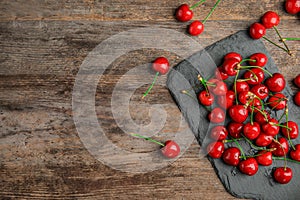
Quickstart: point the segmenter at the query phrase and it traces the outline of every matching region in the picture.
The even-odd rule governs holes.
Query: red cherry
[[[265,134],[268,135],[273,136],[273,137],[279,133],[280,127],[273,124],[278,124],[279,122],[275,119],[271,118],[273,119],[271,119],[266,123],[261,126],[262,129]]]
[[[162,154],[166,157],[169,158],[174,158],[178,156],[180,152],[180,148],[178,144],[175,141],[169,140],[165,142],[165,146],[161,149]]]
[[[281,131],[282,133],[286,138],[295,139],[298,137],[299,133],[299,131],[297,123],[296,123],[292,121],[289,121],[284,123],[281,125],[289,127],[292,130],[287,129],[289,128],[281,127]]]
[[[217,142],[210,143],[207,147],[207,151],[209,156],[213,158],[221,158],[222,155],[224,151],[225,147],[224,148],[224,143],[222,142],[217,141]]]
[[[266,78],[265,84],[268,88],[270,91],[275,92],[281,92],[285,87],[286,83],[285,79],[283,75],[279,73],[274,73],[273,76],[267,79]]]
[[[300,92],[297,92],[295,96],[294,97],[294,103],[298,106],[300,106]]]
[[[270,149],[274,149],[276,150],[272,151],[272,154],[276,156],[281,157],[285,156],[288,152],[289,150],[289,146],[288,141],[284,138],[278,138],[278,141],[273,141],[269,146]]]
[[[226,148],[222,156],[223,161],[227,164],[232,166],[236,166],[238,165],[240,161],[240,157],[241,153],[239,149],[235,147],[231,147],[227,149]]]
[[[264,67],[268,61],[268,59],[266,55],[262,53],[256,53],[252,55],[251,55],[249,59],[254,60],[256,61],[249,61],[249,64],[252,66],[257,66]]]
[[[245,81],[236,80],[238,81],[235,83],[236,91],[238,93],[244,92],[248,92],[250,89],[250,88],[247,82]],[[234,88],[233,89],[234,91]]]
[[[276,168],[276,170],[275,170],[273,175],[275,180],[279,183],[282,184],[286,184],[290,182],[293,176],[293,172],[292,172],[291,168],[287,167],[278,167],[280,168]]]
[[[214,96],[208,92],[204,90],[205,91],[201,91],[198,96],[198,98],[201,104],[205,106],[209,106],[213,104],[214,100]]]
[[[239,53],[233,52],[229,52],[231,53],[227,53],[224,57],[224,61],[228,59],[233,59],[231,58],[238,60],[236,61],[241,62],[242,61],[242,57]]]
[[[268,102],[268,106],[272,109],[277,110],[281,110],[285,108],[286,108],[287,100],[285,99],[287,99],[285,95],[281,93],[277,93],[275,94],[269,98],[267,102]]]
[[[229,58],[225,60],[224,61],[222,65],[224,72],[229,76],[234,76],[236,75],[238,70],[237,69],[237,65],[238,65],[240,61],[236,60],[238,59],[233,58]]]
[[[168,72],[170,67],[169,64],[168,60],[164,57],[157,57],[159,58],[155,59],[152,65],[153,70],[157,72],[158,72],[163,75],[167,73]]]
[[[264,73],[262,69],[258,68],[253,68],[255,69],[252,69],[244,73],[244,78],[246,79],[250,79],[246,81],[250,85],[255,85],[261,83],[264,79]]]
[[[228,132],[225,126],[214,126],[216,127],[212,128],[210,136],[211,138],[217,141],[222,141],[226,139],[228,134]]]
[[[256,160],[257,159],[252,158],[248,158],[248,159],[240,161],[239,166],[240,171],[245,174],[251,176],[255,175],[257,173],[258,169],[258,164]]]
[[[257,98],[254,98],[250,103],[248,107],[247,108],[250,113],[252,112],[252,109],[254,113],[256,113],[260,111],[262,107],[261,101]]]
[[[256,22],[257,23],[253,23],[250,27],[250,36],[254,39],[259,39],[265,35],[266,31],[265,27],[261,24]]]
[[[224,72],[223,67],[217,67],[215,71],[215,77],[220,80],[226,80],[229,76]]]
[[[278,25],[280,21],[280,18],[278,14],[272,11],[267,11],[262,17],[262,23],[264,27],[268,29]]]
[[[253,93],[262,100],[268,97],[269,93],[269,92],[268,88],[264,85],[263,84],[259,84],[254,86],[253,86],[250,91]]]
[[[258,163],[259,164],[264,166],[268,166],[272,165],[272,153],[269,151],[260,151],[259,153],[258,151],[258,156],[255,157],[255,158]]]
[[[265,147],[271,144],[273,140],[273,136],[267,135],[265,133],[261,132],[259,136],[257,137],[255,142],[257,146],[264,147]]]
[[[180,5],[176,11],[175,15],[177,20],[182,22],[186,22],[192,19],[193,15],[193,11],[191,10],[190,9],[188,5],[187,4],[184,4]]]
[[[209,86],[208,89],[213,93],[216,95],[226,95],[228,89],[226,84],[224,82],[217,79],[210,79],[208,82],[211,84],[213,84],[213,86]]]
[[[291,150],[290,155],[292,159],[300,162],[300,144],[296,144],[298,145],[295,145],[295,150]]]
[[[261,125],[266,123],[270,118],[271,120],[270,115],[267,111],[263,110],[262,112],[266,115],[264,115],[260,112],[257,112],[254,117],[254,120]]]
[[[192,22],[189,26],[188,31],[190,35],[195,36],[200,35],[204,30],[204,24],[200,21],[196,20]]]
[[[300,88],[300,75],[299,73],[293,81],[295,85],[299,88]]]
[[[240,105],[233,105],[233,106],[229,108],[229,115],[233,121],[240,123],[242,123],[247,119],[248,115],[248,111],[244,106]]]
[[[285,7],[286,11],[290,14],[298,14],[296,13],[300,12],[300,1],[298,0],[287,0],[285,3]]]
[[[257,138],[259,136],[260,132],[260,126],[257,122],[253,122],[252,125],[249,121],[249,123],[246,123],[243,127],[243,132],[245,136],[246,137],[251,140],[253,140]]]
[[[225,113],[221,108],[217,107],[215,108],[209,113],[208,117],[210,122],[215,123],[219,123],[224,122],[225,118]]]
[[[244,124],[235,122],[231,122],[227,125],[227,129],[231,137],[236,138],[241,138],[241,133],[243,129],[243,125]]]
[[[227,109],[233,105],[235,100],[235,93],[233,91],[229,90],[228,90],[225,96],[224,95],[218,96],[217,102],[219,106],[225,109]]]
[[[246,102],[248,102],[252,100],[250,96],[251,96],[251,93],[248,91],[244,92],[240,92],[238,96],[238,99],[240,103],[244,105],[248,103]]]

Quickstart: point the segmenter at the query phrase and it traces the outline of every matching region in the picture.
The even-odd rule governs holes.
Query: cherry
[[[283,75],[279,73],[274,73],[271,78],[266,79],[265,84],[268,88],[270,91],[275,92],[281,92],[285,87],[286,83],[285,79]]]
[[[229,76],[224,72],[223,67],[217,67],[215,71],[215,77],[220,80],[226,80]]]
[[[201,104],[205,106],[209,106],[213,104],[214,100],[214,96],[208,92],[204,90],[205,91],[201,91],[198,96],[198,98]]]
[[[238,96],[238,99],[240,103],[244,105],[248,103],[250,100],[251,102],[253,98],[251,97],[252,93],[248,91],[244,92],[240,92]]]
[[[293,176],[293,172],[292,172],[291,168],[287,167],[278,167],[280,168],[276,168],[276,170],[275,170],[273,175],[275,180],[279,183],[282,184],[286,184],[290,182]]]
[[[281,157],[285,156],[288,152],[289,150],[289,146],[288,141],[284,138],[278,138],[278,141],[273,141],[269,146],[270,149],[274,149],[276,150],[272,151],[272,154],[276,156]]]
[[[169,158],[174,158],[178,156],[180,152],[180,148],[178,144],[174,141],[173,140],[169,140],[165,142],[165,146],[162,148],[161,149],[162,154],[166,157]]]
[[[219,123],[224,122],[225,118],[225,113],[221,108],[217,107],[215,108],[209,113],[208,118],[210,122],[215,123]]]
[[[247,123],[243,126],[243,132],[245,136],[246,137],[251,140],[253,140],[257,138],[259,136],[260,132],[260,126],[257,122],[249,123],[251,122]]]
[[[234,103],[235,99],[235,93],[233,91],[229,90],[228,90],[225,96],[224,95],[218,96],[217,102],[219,106],[225,109],[227,109],[231,107]]]
[[[251,89],[250,88],[247,82],[246,81],[238,80],[236,81],[238,82],[233,83],[237,86],[235,86],[236,88],[236,92],[239,93],[243,92],[247,92]]]
[[[300,106],[300,92],[297,92],[295,96],[294,97],[294,103],[298,106]]]
[[[224,61],[222,65],[224,72],[229,76],[235,76],[237,73],[237,65],[238,65],[240,61],[234,58],[229,58],[225,60]]]
[[[227,129],[231,137],[235,138],[238,139],[236,138],[241,138],[241,133],[243,129],[243,125],[244,124],[235,122],[231,122],[227,125]]]
[[[257,66],[264,67],[268,61],[268,60],[267,56],[263,53],[256,53],[252,55],[249,58],[249,59],[254,60],[256,61],[249,61],[249,64],[252,66]]]
[[[300,88],[300,75],[299,73],[293,81],[295,85],[299,88]]]
[[[152,65],[153,70],[157,72],[158,72],[163,75],[167,73],[169,71],[169,67],[170,68],[168,59],[164,57],[159,57],[155,59]]]
[[[256,22],[257,23],[253,23],[250,27],[250,36],[254,39],[259,39],[265,35],[266,31],[265,27],[261,24]]]
[[[291,14],[298,14],[296,13],[300,12],[300,4],[299,0],[286,0],[285,4],[285,8],[288,13]]]
[[[284,123],[281,125],[285,126],[287,126],[285,127],[281,127],[281,131],[283,135],[287,138],[292,139],[296,139],[298,137],[299,133],[299,131],[297,123],[296,123],[292,121],[289,121]],[[287,129],[286,127],[288,127]]]
[[[226,139],[228,134],[228,132],[225,126],[215,126],[215,127],[211,129],[211,132],[210,137],[215,140],[218,141],[222,141]]]
[[[177,20],[182,22],[186,22],[192,19],[193,17],[193,12],[188,5],[189,4],[184,4],[180,5],[176,11],[175,15]]]
[[[269,92],[268,88],[264,85],[263,84],[259,84],[254,86],[253,86],[250,91],[253,93],[262,100],[268,97],[269,96]]]
[[[255,157],[255,158],[258,163],[259,164],[264,166],[268,166],[272,165],[272,153],[269,151],[263,151],[265,150],[258,152],[258,156]]]
[[[257,98],[254,98],[250,103],[248,107],[247,108],[250,113],[252,112],[256,113],[260,111],[262,107],[261,101]]]
[[[240,157],[241,153],[239,149],[235,147],[231,147],[227,149],[226,148],[222,156],[223,161],[227,164],[232,166],[236,166],[238,165],[240,161]]]
[[[263,110],[262,112],[264,113],[263,115],[261,112],[257,112],[254,117],[254,120],[261,125],[266,123],[270,118],[271,120],[270,115],[267,111]]]
[[[188,31],[190,35],[195,36],[200,35],[204,30],[204,24],[200,21],[196,20],[192,22],[189,26]]]
[[[229,115],[233,121],[240,123],[242,123],[247,119],[248,115],[248,111],[244,106],[240,105],[233,105],[233,106],[229,108]]]
[[[276,119],[272,118],[273,119],[268,120],[268,122],[263,124],[261,127],[263,131],[266,135],[273,136],[273,137],[279,133],[280,128],[279,126],[275,126],[279,123]]]
[[[258,170],[258,164],[256,160],[257,159],[252,158],[248,158],[248,159],[240,161],[239,165],[238,165],[241,172],[247,175],[252,176],[256,174]]]
[[[295,145],[295,150],[291,150],[290,155],[292,159],[300,162],[300,144],[296,144],[298,145]]]
[[[231,53],[227,53],[224,57],[224,59],[223,57],[224,61],[229,59],[233,59],[231,58],[238,60],[236,61],[241,62],[242,61],[242,57],[239,53],[233,52],[229,52]]]
[[[250,85],[255,85],[261,83],[264,79],[264,73],[262,69],[258,68],[253,68],[255,69],[252,69],[244,73],[244,78],[246,79],[250,79],[246,81]]]
[[[265,147],[271,144],[273,140],[273,136],[267,135],[265,133],[261,132],[259,136],[256,139],[255,143],[256,145],[261,147]]]
[[[287,103],[286,96],[284,94],[280,93],[277,93],[275,94],[268,99],[268,106],[272,109],[277,110],[281,110],[285,108]]]
[[[280,19],[277,13],[276,13],[272,11],[267,11],[262,17],[261,19],[262,21],[263,26],[267,29],[271,28],[278,25],[280,21]]]
[[[224,148],[224,143],[219,141],[211,143],[207,146],[207,151],[209,156],[213,158],[221,158],[222,155],[224,151],[225,147]]]
[[[213,86],[209,86],[208,89],[213,93],[216,95],[226,95],[228,89],[226,84],[224,82],[217,79],[210,79],[208,82],[211,84],[213,84]]]

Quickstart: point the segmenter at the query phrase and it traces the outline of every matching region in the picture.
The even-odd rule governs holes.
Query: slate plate
[[[198,73],[204,77],[212,77],[216,66],[220,65],[223,57],[226,53],[234,51],[240,53],[243,58],[247,58],[254,53],[261,52],[266,54],[269,59],[268,63],[265,68],[271,72],[274,73],[279,71],[269,53],[266,49],[263,43],[259,40],[254,40],[249,37],[246,31],[240,31],[212,45],[184,60],[180,63],[169,73],[168,78],[167,85],[173,97],[184,116],[199,143],[204,149],[210,141],[209,137],[206,137],[210,129],[216,124],[210,124],[207,119],[207,110],[200,106],[195,99],[181,93],[181,90],[190,88],[198,84],[197,77]],[[274,161],[272,166],[266,167],[260,166],[257,174],[251,177],[240,173],[238,169],[224,164],[221,159],[214,159],[208,158],[215,170],[219,178],[228,192],[237,197],[243,198],[277,200],[280,199],[300,199],[300,164],[288,162],[288,166],[292,168],[294,174],[292,180],[289,184],[283,185],[276,183],[272,177],[272,173],[275,168],[283,166],[284,162],[280,160]],[[292,90],[287,86],[283,93],[290,99],[289,104],[289,120],[297,121],[298,126],[300,120],[299,115],[300,109],[292,103]],[[240,142],[247,156],[255,153],[247,142]],[[196,98],[196,95],[202,88],[191,89],[190,94]],[[300,138],[293,141],[294,144],[300,143]],[[283,112],[278,112],[274,114],[280,116]],[[227,146],[235,146],[234,142],[233,144],[226,144]],[[200,165],[198,170],[201,170]]]

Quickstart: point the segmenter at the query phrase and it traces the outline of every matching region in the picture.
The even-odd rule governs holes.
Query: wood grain
[[[142,199],[236,199],[225,191],[207,159],[199,157],[199,145],[194,141],[183,156],[166,168],[144,174],[132,174],[115,170],[99,162],[86,150],[77,133],[72,116],[72,93],[74,82],[80,66],[89,52],[106,39],[120,32],[141,27],[157,27],[170,29],[185,33],[187,23],[179,23],[173,18],[174,11],[181,1],[164,0],[160,1],[140,0],[77,0],[65,1],[44,0],[0,1],[0,155],[0,198],[7,199]],[[105,72],[97,87],[96,104],[97,116],[108,136],[117,146],[137,152],[155,150],[155,145],[130,138],[116,124],[111,111],[110,102],[112,91],[119,79],[131,69],[138,65],[151,62],[156,56],[165,55],[170,57],[172,67],[182,59],[172,53],[150,49],[141,49],[122,56],[112,63]],[[223,1],[207,23],[203,34],[194,39],[204,47],[240,30],[245,29],[267,10],[277,11],[283,18],[279,27],[283,35],[292,36],[299,36],[299,18],[286,14],[282,7],[283,1],[244,1],[231,0]],[[177,132],[180,113],[166,88],[158,85],[144,103],[140,101],[140,95],[147,89],[146,85],[135,91],[130,103],[130,111],[135,122],[146,125],[150,120],[148,112],[153,104],[164,104],[168,115],[166,123],[162,133]],[[290,86],[293,77],[300,72],[299,63],[299,42],[289,42],[290,48],[296,51],[294,57],[289,57],[278,49],[266,43],[267,48],[271,53],[281,71],[289,81]],[[215,1],[209,1],[195,10],[195,19],[204,18]],[[150,79],[151,72],[130,78],[133,83],[141,78]],[[268,36],[272,39],[277,38],[270,32]],[[165,82],[165,76],[159,80]],[[162,135],[161,139],[169,136]],[[194,0],[186,2],[192,4]]]

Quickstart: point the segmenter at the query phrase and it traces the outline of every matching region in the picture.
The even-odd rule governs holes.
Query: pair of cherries
[[[295,94],[294,99],[294,103],[298,106],[300,106],[300,91],[299,91]],[[295,85],[299,88],[300,88],[300,74],[298,74],[294,80],[295,81],[293,81]]]

